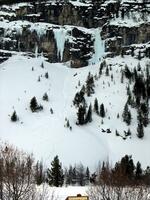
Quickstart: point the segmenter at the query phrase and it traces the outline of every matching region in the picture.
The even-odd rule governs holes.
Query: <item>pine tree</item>
[[[109,76],[109,69],[107,64],[106,69],[105,75],[108,76]]]
[[[18,117],[16,111],[14,111],[11,116],[11,121],[14,122],[18,121]]]
[[[73,103],[74,105],[79,106],[80,104],[85,105],[86,103],[84,96],[84,93],[81,89],[81,91],[76,93],[74,98]]]
[[[128,105],[126,102],[122,116],[123,117],[123,121],[127,123],[127,125],[130,125],[131,123],[131,113],[128,107]]]
[[[83,165],[81,163],[77,168],[77,179],[80,186],[84,186],[85,184],[85,169]]]
[[[83,85],[80,91],[80,94],[81,92],[84,96],[86,90],[85,85]]]
[[[121,69],[121,83],[125,82],[124,81],[124,73]]]
[[[44,63],[42,61],[41,65],[41,68],[44,68]]]
[[[143,124],[141,123],[139,123],[137,129],[137,134],[138,138],[143,138],[144,136]]]
[[[90,172],[88,166],[86,169],[86,184],[89,184],[90,178]]]
[[[78,109],[77,116],[78,117],[77,124],[81,125],[85,124],[85,121],[86,109],[84,105],[80,105]]]
[[[47,93],[44,93],[43,98],[41,98],[45,101],[48,101],[49,99]]]
[[[47,170],[47,181],[49,185],[58,187],[63,185],[64,180],[64,176],[62,167],[60,162],[58,156],[55,156],[53,161],[51,163],[51,168]]]
[[[141,162],[140,164],[139,160],[136,165],[136,171],[135,172],[136,180],[139,180],[141,178],[142,174]]]
[[[94,110],[98,115],[99,113],[99,107],[97,98],[95,98],[94,103]]]
[[[37,162],[35,168],[35,180],[37,185],[41,185],[44,181],[45,177],[44,176],[43,164],[44,163],[40,162],[41,163]]]
[[[148,100],[144,102],[143,102],[140,107],[140,110],[142,114],[142,122],[145,127],[147,127],[147,126],[149,122],[149,117],[148,119],[149,111],[149,105]]]
[[[72,179],[73,181],[73,168],[70,164],[69,170],[67,170],[66,175],[66,184],[68,185],[72,185],[73,183]]]
[[[141,60],[141,51],[139,51],[138,54],[138,59]]]
[[[72,183],[75,184],[77,183],[77,170],[75,165],[72,172]]]
[[[32,112],[35,112],[43,110],[43,106],[42,105],[38,105],[36,98],[37,97],[33,97],[30,102],[30,108]]]
[[[92,96],[90,95],[94,93],[94,89],[95,85],[94,86],[94,81],[93,74],[92,76],[90,72],[89,72],[86,82],[86,92],[87,96]]]
[[[131,55],[133,58],[135,54],[134,53],[134,47],[131,47]]]
[[[45,78],[48,79],[49,77],[49,75],[47,71],[45,74]]]
[[[100,106],[100,115],[103,119],[105,116],[105,112],[104,105],[103,102]]]
[[[92,122],[92,108],[91,103],[88,109],[88,110],[85,121],[86,123],[91,122]]]
[[[36,97],[33,97],[30,102],[30,108],[32,112],[36,112],[36,111],[38,107],[38,105]]]

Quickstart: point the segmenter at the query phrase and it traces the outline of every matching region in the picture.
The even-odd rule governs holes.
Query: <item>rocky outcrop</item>
[[[111,52],[115,55],[119,55],[122,49],[125,48],[126,50],[129,49],[132,44],[137,44],[146,43],[150,41],[150,23],[145,23],[147,24],[142,24],[138,26],[129,27],[125,26],[120,26],[110,25],[108,24],[104,26],[103,27],[101,34],[102,38],[105,39],[106,39],[105,46],[105,51],[107,52]]]
[[[7,36],[5,29],[1,28],[0,30],[1,40],[0,45],[0,49],[7,50],[26,52],[32,53],[34,55],[36,50],[38,49],[38,53],[42,53],[48,58],[49,62],[65,62],[70,61],[71,67],[80,67],[88,65],[88,60],[91,58],[94,46],[94,40],[92,36],[92,32],[85,31],[86,29],[82,30],[82,28],[70,27],[62,27],[58,26],[54,27],[48,27],[44,32],[40,33],[30,25],[23,26],[21,32],[12,30]]]
[[[150,25],[148,22],[135,26],[126,26],[112,24],[111,21],[114,18],[116,20],[124,18],[125,15],[133,15],[129,13],[130,7],[136,10],[138,5],[133,4],[132,5],[123,4],[119,1],[94,0],[88,1],[91,3],[85,3],[77,1],[60,1],[43,1],[26,3],[9,6],[1,6],[0,18],[2,21],[7,19],[5,28],[2,23],[0,30],[0,48],[6,50],[19,51],[28,52],[34,54],[36,48],[39,52],[43,52],[50,62],[65,62],[70,61],[71,67],[77,67],[86,66],[91,58],[94,51],[95,45],[92,31],[83,28],[93,28],[102,27],[101,35],[103,40],[105,40],[105,52],[109,52],[109,56],[119,55],[124,48],[126,52],[130,49],[130,45],[135,44],[150,42]],[[19,24],[22,24],[18,32],[15,20],[20,20]],[[143,9],[139,12],[148,12],[145,5]],[[13,22],[12,27],[8,27],[9,21]],[[43,23],[36,27],[39,22]],[[141,5],[139,5],[138,9],[141,9]],[[95,57],[99,58],[99,54]],[[25,22],[23,25],[22,20]],[[50,24],[56,24],[51,26]]]

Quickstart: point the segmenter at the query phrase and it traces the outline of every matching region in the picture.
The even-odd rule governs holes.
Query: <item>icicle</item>
[[[54,29],[54,33],[57,46],[57,56],[59,57],[60,55],[60,61],[64,60],[63,59],[63,55],[65,43],[67,30],[63,29],[65,28],[60,27],[59,29]]]
[[[99,62],[104,53],[104,44],[101,38],[100,33],[101,30],[98,28],[94,30],[94,40],[95,38],[94,45],[94,52],[91,59],[89,60],[89,64],[93,64],[94,62],[94,64]]]
[[[36,44],[35,52],[35,56],[37,59],[38,55],[38,46]]]

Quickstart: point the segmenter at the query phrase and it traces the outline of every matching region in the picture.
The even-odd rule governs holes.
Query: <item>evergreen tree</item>
[[[138,54],[138,59],[141,60],[141,51],[139,51]]]
[[[106,69],[105,75],[108,76],[109,76],[109,69],[107,64]]]
[[[84,96],[86,90],[85,85],[83,85],[80,91]]]
[[[122,69],[121,71],[121,83],[125,82],[124,81],[124,73]]]
[[[75,184],[77,183],[77,171],[76,166],[74,166],[72,174],[72,183]]]
[[[142,122],[143,124],[146,128],[149,122],[149,117],[148,119],[149,111],[149,105],[148,100],[144,102],[143,102],[140,107],[140,109],[142,113],[143,116],[142,119],[143,117]]]
[[[41,65],[41,68],[44,68],[44,63],[42,61]]]
[[[122,116],[123,117],[123,121],[127,123],[127,125],[130,125],[131,123],[131,113],[128,107],[128,105],[126,102]]]
[[[105,112],[104,105],[103,102],[100,106],[100,115],[103,119],[105,116]]]
[[[35,168],[35,180],[37,185],[41,185],[44,181],[45,177],[44,176],[43,164],[44,163],[40,162],[41,163],[37,162]]]
[[[131,55],[133,58],[135,54],[134,51],[134,47],[131,47]]]
[[[94,103],[94,110],[98,115],[99,113],[99,107],[97,98],[95,98]]]
[[[80,105],[78,109],[77,116],[78,117],[77,124],[81,125],[85,124],[85,121],[86,109],[84,105]]]
[[[18,117],[16,111],[14,111],[11,116],[11,120],[12,122],[16,122],[18,119]]]
[[[90,95],[94,93],[94,89],[95,85],[94,86],[94,81],[93,74],[92,76],[90,72],[89,72],[86,82],[86,92],[87,96],[92,96]]]
[[[73,183],[72,178],[73,180],[73,167],[71,166],[70,166],[68,171],[67,169],[66,176],[66,184],[68,185],[72,185]]]
[[[143,138],[144,136],[143,124],[141,123],[139,123],[137,129],[137,134],[138,138]]]
[[[122,173],[127,177],[128,177],[128,179],[132,180],[132,179],[134,176],[134,170],[135,168],[134,163],[132,157],[132,156],[125,155],[121,160],[120,166],[121,168]]]
[[[89,184],[90,178],[90,172],[88,166],[86,169],[86,184]]]
[[[36,97],[33,97],[30,102],[30,108],[32,112],[36,112],[36,111],[38,107],[38,105]]]
[[[55,156],[53,161],[51,163],[51,168],[47,170],[47,181],[49,185],[58,187],[63,185],[64,180],[64,176],[62,167],[60,162],[58,156]]]
[[[81,163],[77,168],[77,179],[80,186],[84,186],[85,184],[85,169],[83,165]]]
[[[88,109],[88,110],[85,121],[86,123],[91,122],[92,122],[92,108],[91,103]]]
[[[49,75],[47,71],[45,74],[45,78],[48,79],[49,77]]]
[[[103,62],[101,62],[99,70],[99,78],[102,74],[105,63]]]
[[[80,104],[85,105],[86,103],[84,96],[84,93],[81,89],[81,91],[76,93],[74,98],[73,103],[74,105],[79,106]]]
[[[128,77],[129,81],[132,77],[132,73],[128,67],[129,66],[125,65],[124,73],[127,79]]]
[[[140,164],[139,160],[136,165],[136,171],[135,172],[136,180],[139,180],[141,178],[142,174],[141,162]]]
[[[42,99],[45,101],[48,101],[49,99],[47,93],[44,94]]]

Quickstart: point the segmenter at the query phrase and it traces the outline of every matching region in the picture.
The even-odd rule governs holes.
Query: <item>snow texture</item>
[[[0,117],[1,121],[0,128],[0,137],[2,141],[7,141],[30,153],[33,152],[37,159],[43,159],[47,165],[55,155],[59,155],[60,159],[65,167],[70,164],[82,162],[84,165],[88,165],[91,169],[95,170],[98,162],[109,159],[112,164],[126,154],[133,155],[135,162],[139,160],[145,168],[149,163],[149,153],[150,134],[149,136],[150,126],[145,129],[145,135],[142,140],[138,139],[136,135],[137,122],[136,117],[136,111],[132,108],[132,122],[130,128],[132,133],[132,137],[125,140],[122,139],[125,131],[129,129],[122,120],[121,116],[126,100],[126,92],[127,80],[122,85],[120,82],[120,70],[127,64],[132,68],[138,65],[139,60],[129,57],[122,58],[118,57],[115,59],[108,58],[107,63],[112,65],[112,73],[115,81],[111,81],[110,76],[106,78],[105,73],[95,83],[95,93],[92,97],[86,98],[88,104],[93,103],[96,96],[98,99],[99,103],[103,103],[107,109],[106,116],[104,120],[104,124],[101,124],[101,118],[93,113],[93,122],[84,126],[76,126],[77,116],[77,110],[73,105],[72,101],[76,92],[80,90],[81,86],[78,86],[78,81],[80,80],[81,85],[85,83],[89,71],[94,75],[98,73],[99,69],[99,64],[93,65],[80,69],[74,69],[68,68],[62,63],[51,64],[45,61],[43,57],[32,58],[17,54],[12,57],[0,65]],[[32,96],[36,96],[38,103],[43,105],[44,110],[36,113],[32,113],[29,106]],[[20,119],[17,123],[12,123],[9,118],[15,109]],[[70,124],[72,127],[72,131],[63,126],[66,124],[65,118],[69,119]],[[49,102],[42,101],[42,96],[46,91],[49,97]],[[110,128],[112,133],[103,133],[101,128],[105,129]],[[140,63],[143,68],[148,60],[144,59]],[[116,128],[122,136],[122,137],[116,137],[115,132]],[[47,71],[49,74],[49,79],[44,78]],[[50,112],[51,107],[55,113],[51,114]],[[41,68],[42,61],[44,64],[44,68]],[[120,118],[116,118],[119,112]],[[38,80],[40,75],[40,83]]]

